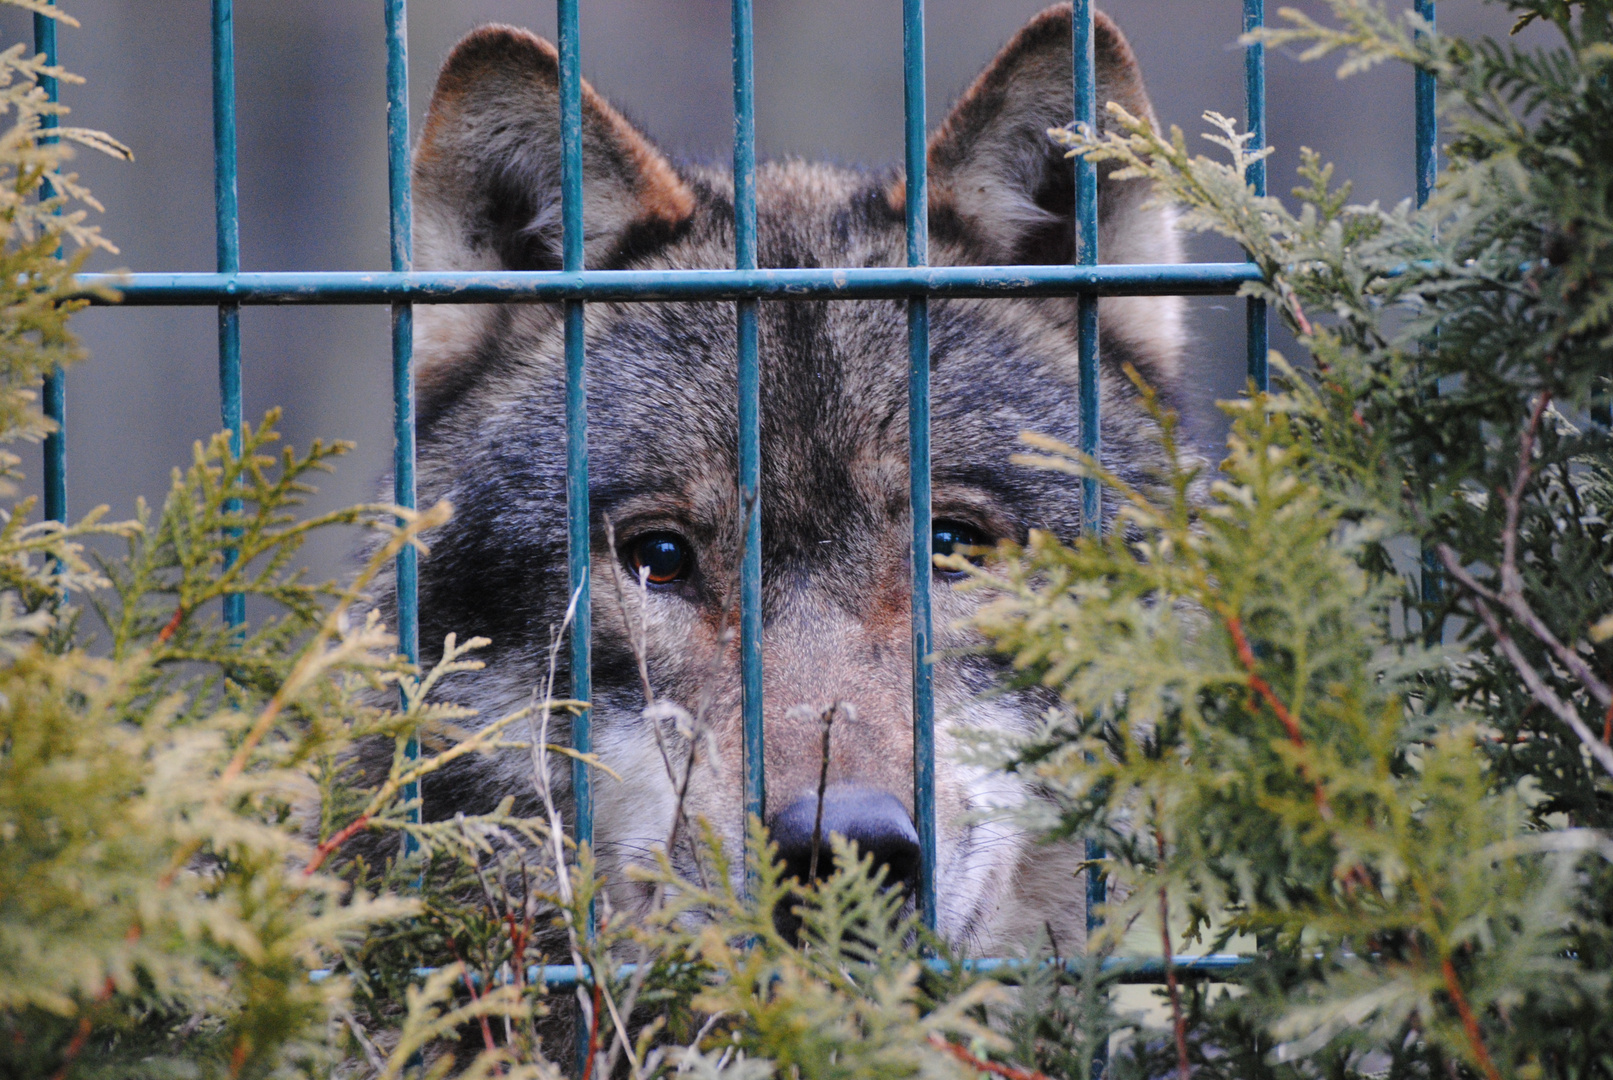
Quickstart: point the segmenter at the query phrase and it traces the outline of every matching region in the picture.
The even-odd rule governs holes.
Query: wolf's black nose
[[[829,837],[835,832],[854,842],[863,856],[873,855],[876,870],[885,868],[885,883],[911,894],[916,885],[920,858],[917,833],[910,816],[899,800],[883,790],[849,784],[834,784],[824,790],[820,845],[815,876],[825,879],[834,869]],[[789,875],[805,883],[811,871],[814,828],[819,801],[815,794],[796,799],[775,816],[769,830]]]

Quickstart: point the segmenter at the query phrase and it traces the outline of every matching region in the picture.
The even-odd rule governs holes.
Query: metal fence
[[[752,0],[732,0],[735,262],[734,270],[584,270],[578,0],[558,0],[564,268],[545,272],[416,272],[412,270],[406,0],[382,0],[387,47],[387,118],[391,264],[389,272],[242,272],[237,189],[233,0],[212,0],[213,112],[217,273],[138,273],[126,276],[84,275],[86,284],[116,287],[122,306],[217,306],[221,419],[238,441],[242,422],[239,311],[243,304],[386,304],[391,306],[395,500],[402,507],[415,506],[415,398],[412,374],[413,304],[564,303],[565,331],[569,580],[578,601],[570,648],[573,698],[590,700],[590,546],[584,305],[591,301],[733,300],[738,310],[739,486],[747,517],[741,578],[741,650],[746,810],[764,814],[760,501],[758,302],[774,300],[906,299],[908,328],[914,811],[922,857],[917,902],[926,925],[935,927],[934,713],[931,674],[929,302],[932,298],[1074,296],[1078,299],[1080,449],[1099,454],[1099,296],[1229,294],[1261,274],[1252,262],[1106,266],[1099,261],[1096,166],[1077,160],[1074,265],[933,267],[928,264],[924,0],[903,1],[907,266],[898,268],[759,269],[757,265]],[[65,521],[65,392],[59,370],[44,383],[43,409],[60,427],[43,445],[46,515]],[[1077,121],[1093,125],[1097,110],[1091,0],[1074,0],[1072,77]],[[1419,205],[1431,191],[1436,170],[1434,78],[1420,71],[1416,77],[1416,192]],[[400,652],[419,660],[416,552],[406,547],[397,558],[397,628]],[[1245,46],[1245,121],[1255,146],[1264,146],[1266,101],[1264,46]],[[1263,300],[1246,300],[1247,372],[1255,387],[1267,388],[1268,314]],[[592,841],[593,807],[589,774],[580,761],[574,765],[576,839]],[[1181,973],[1214,976],[1239,966],[1239,957],[1183,957],[1174,961]],[[1081,494],[1085,529],[1099,529],[1102,494],[1098,481],[1087,477]],[[57,63],[55,21],[35,15],[35,48]],[[541,973],[549,985],[571,985],[588,974],[560,964]],[[1242,0],[1242,30],[1264,26],[1264,0]],[[574,747],[585,753],[591,749],[590,715],[585,709],[573,724]],[[1088,922],[1105,896],[1102,876],[1088,874]],[[1132,964],[1129,981],[1163,981],[1161,964]],[[1252,163],[1246,180],[1264,195],[1265,161]],[[226,600],[226,620],[244,621],[244,597]],[[1435,0],[1416,0],[1416,11],[1432,24]]]

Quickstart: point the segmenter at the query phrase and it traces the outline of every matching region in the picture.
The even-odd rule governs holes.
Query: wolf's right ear
[[[991,263],[1060,264],[1073,258],[1074,167],[1046,132],[1069,123],[1074,113],[1071,4],[1065,3],[1046,9],[1020,30],[965,92],[928,145],[928,161],[932,213],[952,214]],[[1148,204],[1149,187],[1146,181],[1112,181],[1100,166],[1099,192],[1100,256],[1103,262],[1172,262],[1180,260],[1180,247],[1169,210]],[[1135,57],[1119,27],[1102,12],[1094,12],[1094,40],[1099,130],[1108,128],[1104,104],[1112,100],[1158,127]]]
[[[435,270],[544,270],[561,268],[561,170],[558,53],[550,43],[526,31],[496,24],[475,30],[455,47],[440,73],[413,162],[416,265]],[[693,214],[694,196],[657,149],[584,81],[582,88],[582,117],[585,265],[596,268],[674,236]]]

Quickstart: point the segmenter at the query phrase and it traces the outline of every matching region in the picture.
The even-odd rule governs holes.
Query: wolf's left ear
[[[529,270],[561,268],[561,164],[558,54],[552,44],[524,30],[491,24],[472,32],[453,49],[440,74],[414,157],[416,263],[423,269],[456,270],[506,269]],[[621,258],[625,250],[651,246],[675,232],[693,214],[694,196],[658,150],[584,81],[581,92],[585,265],[596,268]]]
[[[1066,264],[1073,259],[1074,168],[1046,131],[1069,123],[1074,115],[1071,6],[1067,3],[1047,9],[1025,26],[970,86],[930,142],[928,153],[932,214],[954,214],[970,239],[981,247],[988,263]],[[1143,207],[1149,193],[1146,181],[1110,181],[1099,171],[1100,254],[1101,262],[1172,262],[1181,260],[1180,244],[1169,209]],[[1105,103],[1112,100],[1158,126],[1135,57],[1117,26],[1103,13],[1093,13],[1099,131],[1106,127]]]

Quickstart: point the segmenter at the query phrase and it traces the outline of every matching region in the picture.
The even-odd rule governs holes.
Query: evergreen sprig
[[[568,833],[550,783],[572,752],[551,742],[554,669],[526,705],[486,724],[432,697],[442,678],[476,678],[478,640],[447,639],[431,671],[407,664],[374,611],[391,559],[449,513],[369,505],[307,518],[301,502],[344,444],[276,451],[275,418],[202,442],[162,503],[126,522],[29,523],[26,502],[0,522],[0,1073],[27,1077],[344,1075],[605,1078],[923,1077],[1086,1080],[1107,1046],[1109,1077],[1613,1079],[1613,478],[1608,431],[1613,332],[1613,3],[1514,0],[1519,24],[1550,22],[1563,42],[1543,51],[1452,38],[1362,0],[1329,0],[1336,27],[1297,13],[1259,39],[1344,55],[1343,73],[1405,62],[1437,76],[1449,167],[1428,207],[1357,205],[1315,153],[1303,152],[1296,206],[1251,192],[1246,169],[1267,151],[1211,112],[1213,158],[1113,107],[1113,133],[1055,132],[1074,151],[1151,182],[1193,227],[1232,236],[1264,272],[1244,293],[1267,299],[1300,339],[1303,363],[1271,357],[1280,390],[1229,404],[1227,455],[1213,473],[1176,444],[1176,420],[1139,384],[1163,441],[1165,471],[1143,490],[1068,447],[1033,435],[1021,463],[1101,479],[1121,507],[1113,533],[1068,544],[1038,533],[981,568],[953,560],[990,598],[974,628],[1063,702],[1029,735],[972,733],[975,761],[1024,773],[1043,795],[1018,810],[1035,832],[1100,841],[1114,897],[1082,957],[1049,939],[985,973],[925,932],[857,850],[831,837],[832,874],[808,886],[789,878],[754,820],[743,859],[678,810],[690,855],[611,882]],[[107,246],[67,201],[94,205],[67,173],[38,79],[68,77],[15,49],[0,53],[0,107],[18,121],[0,146],[0,441],[47,433],[32,390],[41,373],[78,355],[66,321],[80,301],[59,245]],[[413,788],[461,755],[496,752],[531,763],[534,813],[508,799],[487,813],[421,821]],[[348,584],[306,581],[293,567],[313,529],[378,528],[366,567]],[[1142,934],[1166,965],[1168,1025],[1125,1012],[1114,989]],[[1187,981],[1176,954],[1236,948],[1251,954],[1236,994]],[[697,765],[705,721],[650,695],[644,722],[671,725]],[[575,989],[550,990],[537,971],[558,962],[581,974]],[[55,128],[58,137],[117,153],[102,135]],[[86,556],[94,537],[122,539],[123,553]],[[232,596],[248,598],[246,624],[221,619]],[[61,18],[40,0],[0,1]]]
[[[0,52],[0,152],[0,441],[41,438],[55,428],[34,406],[38,379],[53,369],[79,360],[83,352],[66,327],[66,319],[85,304],[74,276],[92,250],[118,251],[96,226],[86,224],[87,209],[102,209],[74,174],[61,170],[77,144],[123,159],[133,158],[129,148],[102,132],[59,124],[68,107],[50,100],[41,84],[47,78],[62,83],[82,83],[82,78],[29,53],[20,42]],[[69,25],[76,25],[69,15],[42,0],[0,0]],[[9,472],[20,460],[7,451],[0,458],[0,472]],[[66,259],[56,257],[65,241],[76,249]]]
[[[1613,347],[1608,331],[1613,268],[1613,97],[1607,93],[1613,6],[1511,2],[1521,22],[1549,20],[1563,44],[1543,51],[1443,37],[1411,13],[1398,20],[1364,0],[1329,0],[1337,28],[1285,9],[1290,26],[1246,39],[1308,45],[1307,59],[1343,51],[1342,76],[1393,60],[1436,75],[1449,165],[1427,207],[1355,205],[1314,152],[1303,151],[1297,209],[1248,187],[1247,166],[1264,154],[1224,116],[1205,114],[1224,159],[1191,154],[1179,130],[1164,135],[1113,105],[1111,135],[1061,129],[1054,137],[1183,206],[1185,224],[1235,238],[1265,274],[1243,292],[1269,300],[1309,354],[1300,372],[1272,355],[1281,392],[1233,404],[1228,453],[1200,501],[1191,464],[1173,451],[1173,418],[1157,413],[1173,465],[1161,495],[1136,491],[1068,448],[1033,439],[1038,464],[1101,477],[1124,506],[1116,535],[1066,546],[1040,534],[976,584],[1002,591],[977,624],[1030,678],[1058,688],[1067,703],[1036,736],[981,745],[986,760],[1026,771],[1046,787],[1058,812],[1040,826],[1104,841],[1121,898],[1110,906],[1109,937],[1149,917],[1166,955],[1184,938],[1223,948],[1246,932],[1263,945],[1240,998],[1170,989],[1174,1033],[1134,1040],[1119,1070],[1237,1075],[1608,1076],[1613,764],[1606,717],[1613,715],[1607,410]]]

